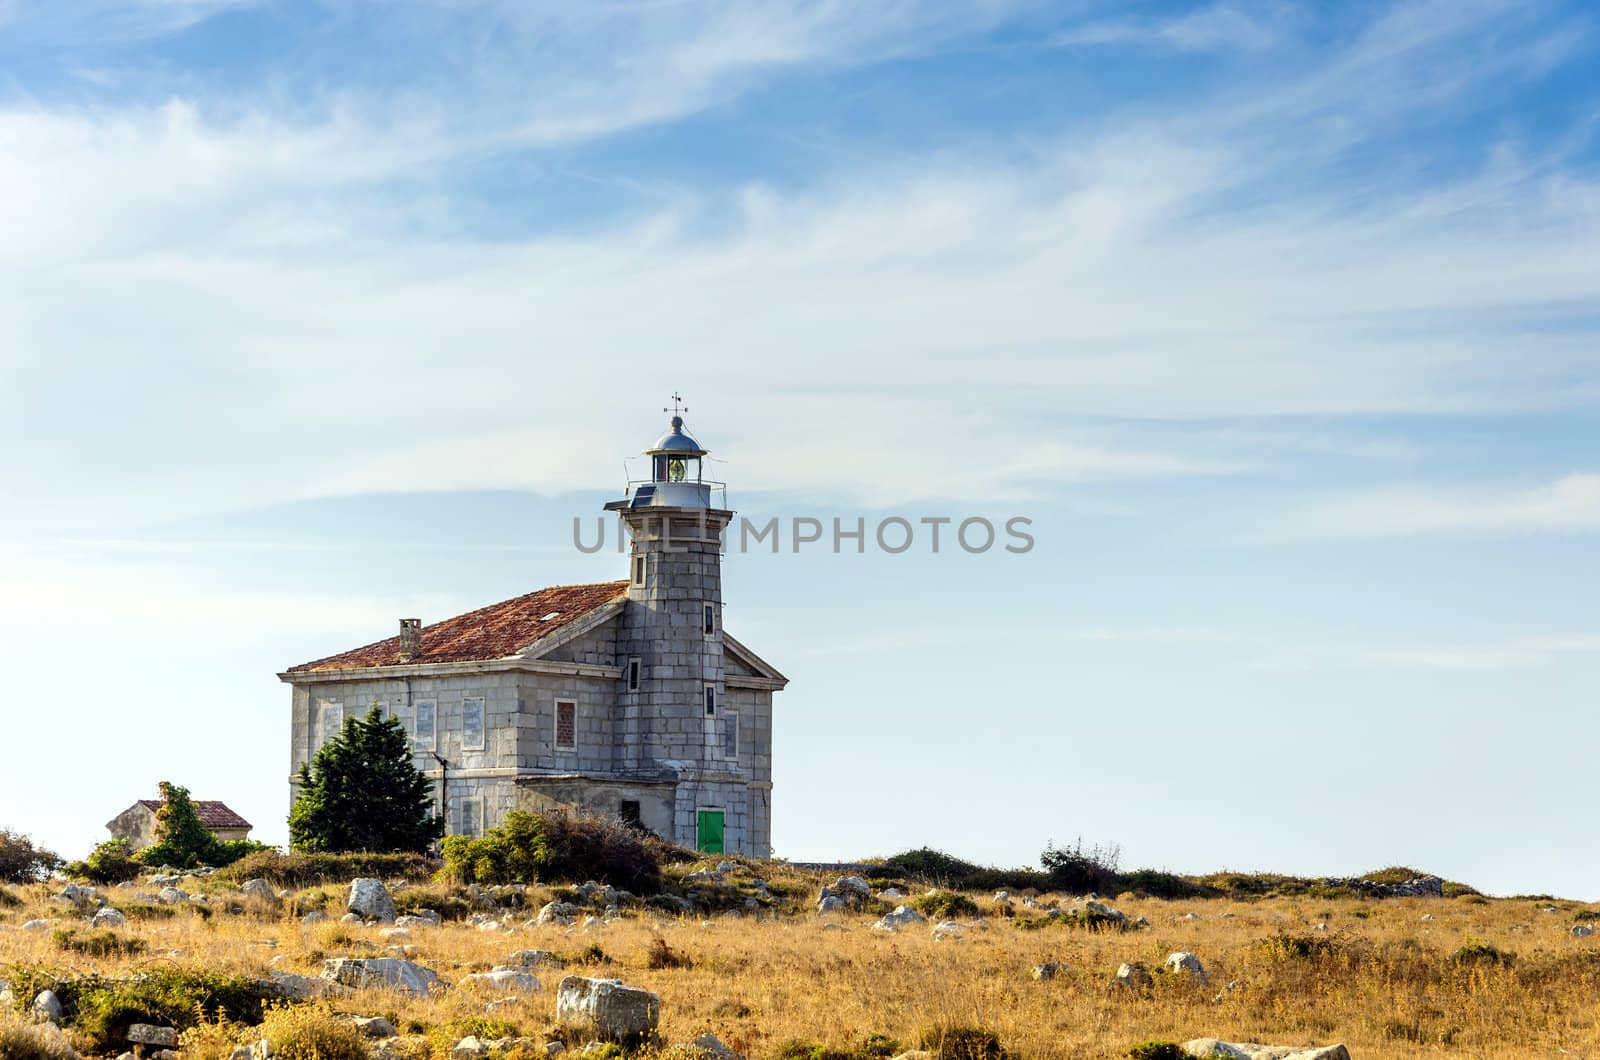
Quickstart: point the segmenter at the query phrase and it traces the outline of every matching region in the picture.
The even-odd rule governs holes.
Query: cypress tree
[[[443,831],[443,822],[434,812],[433,782],[413,765],[409,735],[396,719],[386,719],[375,704],[363,718],[347,718],[339,734],[327,742],[299,772],[300,791],[289,818],[291,850],[310,852],[423,852]]]

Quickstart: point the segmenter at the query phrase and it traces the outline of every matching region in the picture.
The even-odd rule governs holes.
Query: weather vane
[[[680,406],[682,399],[680,395],[675,391],[672,396],[673,406],[671,409],[663,408],[663,412],[671,411],[675,417],[688,410],[687,406]]]

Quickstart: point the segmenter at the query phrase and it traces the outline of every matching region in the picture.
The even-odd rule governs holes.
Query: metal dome
[[[684,456],[698,456],[705,455],[707,451],[703,449],[695,439],[684,431],[682,417],[675,415],[671,421],[671,431],[664,435],[649,449],[644,452],[649,455],[666,453]]]

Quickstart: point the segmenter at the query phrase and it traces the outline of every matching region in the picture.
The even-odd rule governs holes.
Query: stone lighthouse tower
[[[764,853],[768,846],[766,799],[770,783],[752,785],[750,772],[739,768],[739,711],[729,709],[722,610],[721,558],[723,533],[735,513],[726,508],[725,487],[705,476],[706,450],[686,431],[676,395],[669,431],[648,448],[649,478],[629,485],[631,496],[606,506],[618,513],[631,539],[626,607],[618,633],[618,657],[627,660],[618,714],[620,745],[626,768],[649,772],[669,769],[677,778],[672,830],[679,842],[701,849]]]

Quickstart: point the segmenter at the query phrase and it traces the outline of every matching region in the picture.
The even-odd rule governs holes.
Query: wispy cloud
[[[1057,46],[1130,45],[1178,49],[1184,51],[1242,50],[1247,51],[1264,50],[1282,43],[1292,31],[1296,18],[1295,9],[1285,4],[1273,3],[1244,4],[1225,1],[1165,18],[1085,20],[1058,33],[1051,41]]]
[[[1293,539],[1366,539],[1437,533],[1483,534],[1537,532],[1590,532],[1600,530],[1600,473],[1576,472],[1542,484],[1499,488],[1477,487],[1446,490],[1422,487],[1390,488],[1312,499],[1269,519],[1274,529],[1264,532]]]

